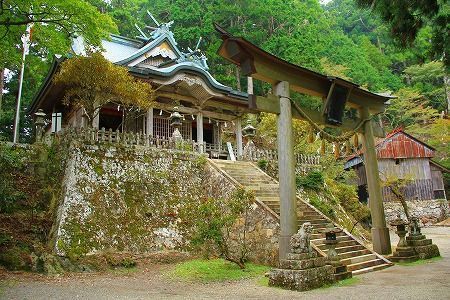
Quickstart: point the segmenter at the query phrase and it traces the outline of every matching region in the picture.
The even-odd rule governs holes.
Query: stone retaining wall
[[[445,219],[449,216],[450,212],[448,201],[444,200],[422,200],[418,201],[406,201],[411,215],[419,217],[422,224],[426,226],[431,225]],[[400,202],[384,202],[384,206],[386,217],[388,223],[396,218],[399,213],[404,219],[405,217],[404,210]]]
[[[79,145],[71,148],[63,184],[63,199],[59,206],[56,223],[55,250],[57,254],[67,256],[80,256],[101,250],[112,249],[118,251],[140,252],[155,251],[180,247],[186,242],[176,229],[180,221],[177,216],[177,211],[181,206],[190,204],[194,201],[199,201],[203,195],[202,178],[206,157],[197,154],[179,151],[135,146],[131,147],[116,147],[109,145]]]
[[[242,240],[244,232],[244,228],[246,228],[245,232],[246,244],[248,248],[248,256],[250,261],[263,264],[274,266],[278,265],[278,239],[280,231],[278,218],[273,215],[259,203],[255,202],[251,206],[246,216],[239,218],[234,227],[232,238],[236,246],[239,239]],[[211,189],[208,193],[209,197],[227,198],[236,190],[237,186],[231,180],[218,170],[208,165],[206,178],[210,181],[205,185]],[[235,246],[235,250],[239,247]]]

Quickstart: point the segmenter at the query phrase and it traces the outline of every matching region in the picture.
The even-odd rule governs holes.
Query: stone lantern
[[[390,222],[391,227],[392,226],[395,226],[397,230],[395,231],[396,233],[399,237],[399,241],[397,245],[397,247],[408,247],[405,237],[408,231],[407,232],[406,225],[410,224],[408,223],[410,222],[404,221],[398,214],[397,218]]]
[[[414,249],[408,245],[407,241],[406,241],[405,237],[408,231],[407,228],[408,222],[404,220],[398,214],[397,218],[390,222],[390,226],[395,226],[397,230],[395,232],[399,237],[399,241],[395,250],[393,254],[390,258],[391,261],[398,262],[409,262],[414,261],[418,259],[418,257]]]
[[[247,144],[245,145],[243,153],[243,157],[248,160],[252,160],[252,153],[254,153],[256,149],[256,148],[252,140],[252,139],[256,134],[256,128],[252,125],[250,120],[248,120],[246,125],[242,130],[243,137],[246,137],[248,140]]]
[[[252,125],[250,119],[249,121],[248,119],[247,124],[243,129],[242,132],[243,136],[248,138],[250,141],[256,134],[256,128],[253,126]]]
[[[38,109],[38,111],[33,115],[35,115],[35,119],[36,133],[35,139],[36,143],[41,143],[42,141],[44,131],[45,119],[46,115],[43,111],[42,109]]]
[[[338,255],[335,249],[338,242],[336,234],[342,232],[342,229],[334,227],[334,225],[330,224],[326,228],[321,231],[325,236],[324,244],[328,246],[327,259],[327,263],[334,267],[334,274],[335,280],[341,280],[353,277],[352,276],[352,272],[348,271],[347,266],[341,263]]]
[[[172,134],[172,137],[176,140],[182,140],[182,136],[180,132],[180,129],[182,125],[182,121],[183,117],[182,116],[178,111],[175,111],[169,116],[170,126],[174,128],[174,130]]]

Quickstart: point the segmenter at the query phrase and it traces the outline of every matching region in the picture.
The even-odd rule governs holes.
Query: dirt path
[[[152,265],[130,274],[85,274],[67,275],[55,278],[30,274],[7,273],[0,282],[0,299],[7,299],[291,299],[295,298],[316,299],[450,299],[450,227],[435,227],[425,229],[424,233],[439,246],[443,259],[415,266],[396,266],[380,271],[357,276],[358,282],[348,286],[326,288],[302,293],[266,287],[259,284],[257,279],[229,282],[205,284],[195,283],[188,283],[171,279],[164,275],[172,266],[168,265]]]

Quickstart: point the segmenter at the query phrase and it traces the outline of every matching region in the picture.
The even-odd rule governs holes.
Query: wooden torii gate
[[[277,120],[278,124],[277,133],[279,160],[280,210],[280,222],[279,255],[280,259],[284,258],[290,249],[289,242],[290,238],[297,230],[295,171],[294,150],[292,134],[292,118],[303,119],[307,118],[317,124],[339,127],[344,130],[354,130],[362,135],[362,139],[369,196],[369,203],[372,219],[372,238],[374,251],[383,254],[391,253],[390,239],[384,212],[375,146],[374,136],[383,136],[383,132],[376,122],[371,122],[371,116],[383,112],[385,107],[385,102],[392,98],[369,92],[350,82],[336,77],[329,77],[287,62],[263,50],[241,37],[234,37],[215,23],[215,28],[221,35],[223,41],[218,51],[219,55],[240,67],[242,74],[272,84],[275,94],[265,97],[249,95],[249,108],[256,112],[270,112],[278,115]],[[290,98],[290,90],[309,95],[321,97],[324,102],[322,112],[311,110],[293,103]],[[342,120],[344,106],[356,108],[360,116],[355,120]]]

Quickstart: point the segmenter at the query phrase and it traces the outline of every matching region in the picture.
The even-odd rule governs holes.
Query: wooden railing
[[[264,160],[271,161],[278,161],[278,154],[276,150],[251,149],[247,152],[244,158],[245,160],[254,161]],[[320,165],[320,156],[316,155],[297,154],[295,157],[296,163],[298,165]]]
[[[156,136],[148,135],[141,133],[127,132],[113,131],[110,129],[106,131],[104,127],[100,130],[92,128],[68,128],[61,135],[87,143],[107,143],[125,146],[130,146],[135,145],[155,148],[168,149],[176,149],[180,150],[205,153],[206,147],[206,143],[197,143],[199,142],[172,138],[167,138]]]

